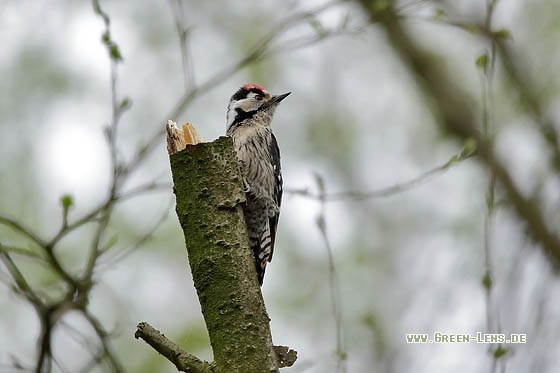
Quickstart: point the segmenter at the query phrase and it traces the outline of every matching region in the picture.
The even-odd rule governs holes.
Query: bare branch
[[[52,369],[52,353],[51,340],[52,330],[54,325],[51,321],[51,315],[52,309],[47,309],[46,311],[39,314],[40,319],[41,323],[41,331],[39,339],[39,351],[36,366],[36,372],[45,372],[49,373]]]
[[[195,86],[194,65],[192,59],[189,46],[189,37],[192,30],[187,25],[183,0],[170,0],[170,4],[175,22],[176,29],[178,34],[181,53],[183,70],[185,85],[186,92]]]
[[[168,217],[171,210],[174,205],[174,199],[170,198],[168,205],[164,210],[160,217],[156,221],[152,226],[133,243],[128,247],[120,250],[114,255],[110,258],[103,257],[99,262],[97,269],[102,270],[107,267],[122,260],[132,253],[147,242],[165,221]],[[103,249],[102,254],[106,253],[108,249]]]
[[[484,244],[483,242],[485,272],[481,282],[485,292],[486,310],[487,333],[499,333],[499,313],[494,313],[494,284],[492,258],[491,252],[492,248],[491,243],[491,238],[495,205],[496,176],[491,169],[486,195],[486,212],[484,220]],[[481,136],[488,141],[491,139],[490,128],[490,113],[491,91],[492,81],[494,74],[496,51],[496,45],[494,41],[490,39],[490,53],[480,57],[475,61],[481,72],[481,89],[482,111],[481,115],[482,127],[482,132]],[[487,33],[491,33],[493,15],[497,0],[487,0],[487,10],[484,28]],[[501,344],[497,344],[497,346],[489,349],[489,353],[491,360],[491,368],[490,373],[497,373],[501,355],[495,354],[496,350],[503,348]]]
[[[174,364],[179,371],[194,373],[208,373],[212,372],[210,364],[197,358],[197,357],[187,352],[167,338],[167,337],[147,323],[145,321],[138,324],[135,334],[136,339],[141,338],[153,348]]]
[[[17,232],[36,243],[38,245],[42,247],[46,246],[45,242],[42,240],[26,227],[20,223],[12,219],[0,215],[0,223],[13,229]]]
[[[138,186],[126,192],[121,194],[116,197],[115,202],[122,202],[129,199],[142,195],[146,194],[148,192],[153,192],[164,191],[168,192],[172,190],[173,185],[170,183],[159,183],[155,182],[150,182],[143,185]]]
[[[111,367],[110,371],[115,372],[123,372],[123,369],[120,364],[116,357],[116,354],[114,353],[110,344],[110,335],[103,327],[100,321],[93,315],[89,311],[82,309],[82,314],[86,319],[92,326],[101,342],[104,356],[108,361]]]
[[[4,264],[8,270],[16,285],[20,293],[35,307],[38,312],[43,310],[45,306],[44,301],[34,292],[21,272],[10,256],[8,252],[4,250],[3,245],[0,245],[0,259]]]
[[[11,253],[42,261],[44,262],[45,261],[44,257],[37,253],[28,249],[23,248],[9,245],[7,245],[0,243],[0,251],[3,251],[7,253]]]
[[[449,160],[443,164],[425,172],[406,182],[398,184],[385,188],[368,192],[352,191],[324,194],[311,192],[309,189],[286,189],[285,193],[315,199],[325,202],[335,202],[353,200],[363,200],[387,197],[407,191],[431,179],[435,176],[447,170],[461,162],[475,155],[475,150],[474,145],[467,144],[464,150],[459,154],[454,156]]]
[[[331,306],[335,324],[336,346],[337,368],[337,372],[342,373],[346,372],[346,366],[345,362],[347,358],[347,354],[345,346],[344,333],[344,329],[342,319],[341,296],[339,283],[335,265],[334,256],[327,233],[325,209],[325,200],[321,198],[321,209],[316,222],[318,228],[321,234],[326,249],[329,266],[329,283]],[[324,180],[317,174],[316,179],[321,196],[325,196]]]

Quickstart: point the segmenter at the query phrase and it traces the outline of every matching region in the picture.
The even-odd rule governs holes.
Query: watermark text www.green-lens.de
[[[431,338],[429,334],[406,334],[406,339],[407,343],[526,343],[526,334],[512,334],[508,335],[504,334],[491,334],[478,332],[475,336],[468,334],[451,334],[435,332]]]

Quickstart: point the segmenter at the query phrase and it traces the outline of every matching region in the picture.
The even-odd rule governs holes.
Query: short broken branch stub
[[[211,364],[208,363],[199,359],[195,356],[185,351],[166,337],[161,332],[145,322],[138,323],[137,329],[134,335],[136,339],[141,338],[152,347],[176,366],[176,368],[180,371],[192,373],[211,373]]]

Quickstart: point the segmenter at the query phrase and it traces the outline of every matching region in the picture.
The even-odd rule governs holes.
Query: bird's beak
[[[290,92],[283,94],[274,96],[271,98],[269,102],[274,103],[279,103],[289,95],[292,93]]]

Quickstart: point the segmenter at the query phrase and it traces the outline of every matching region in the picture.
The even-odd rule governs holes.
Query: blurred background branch
[[[347,353],[345,345],[345,340],[343,320],[342,302],[342,297],[340,291],[340,285],[337,274],[334,255],[328,236],[325,208],[325,200],[322,198],[320,199],[321,207],[319,214],[316,219],[316,224],[324,243],[328,261],[329,285],[332,312],[335,326],[336,346],[336,372],[343,373],[347,371],[346,362],[347,358]],[[318,188],[321,196],[325,196],[325,189],[324,180],[320,175],[315,175]]]
[[[541,245],[556,267],[560,262],[560,240],[556,233],[549,228],[536,203],[529,198],[524,196],[516,184],[510,172],[495,153],[491,141],[482,136],[480,127],[468,104],[468,100],[462,90],[453,83],[453,79],[446,75],[444,71],[435,68],[429,62],[430,58],[428,54],[414,43],[409,34],[403,27],[393,6],[382,1],[363,1],[363,6],[373,21],[379,21],[386,30],[395,51],[406,64],[417,83],[426,95],[438,105],[434,109],[436,117],[440,119],[440,124],[448,131],[463,141],[474,138],[478,148],[479,158],[491,171],[503,187],[512,206],[526,225],[530,236]],[[491,33],[489,36],[494,42],[503,38],[500,34]]]
[[[445,171],[463,161],[475,155],[476,149],[476,144],[472,141],[467,141],[464,149],[458,154],[453,156],[443,164],[421,174],[408,181],[377,190],[368,192],[358,191],[350,191],[326,194],[322,188],[317,194],[307,188],[301,189],[287,189],[285,193],[319,200],[321,203],[339,201],[363,200],[387,197],[397,194],[405,192],[423,183],[428,181],[433,177]]]

